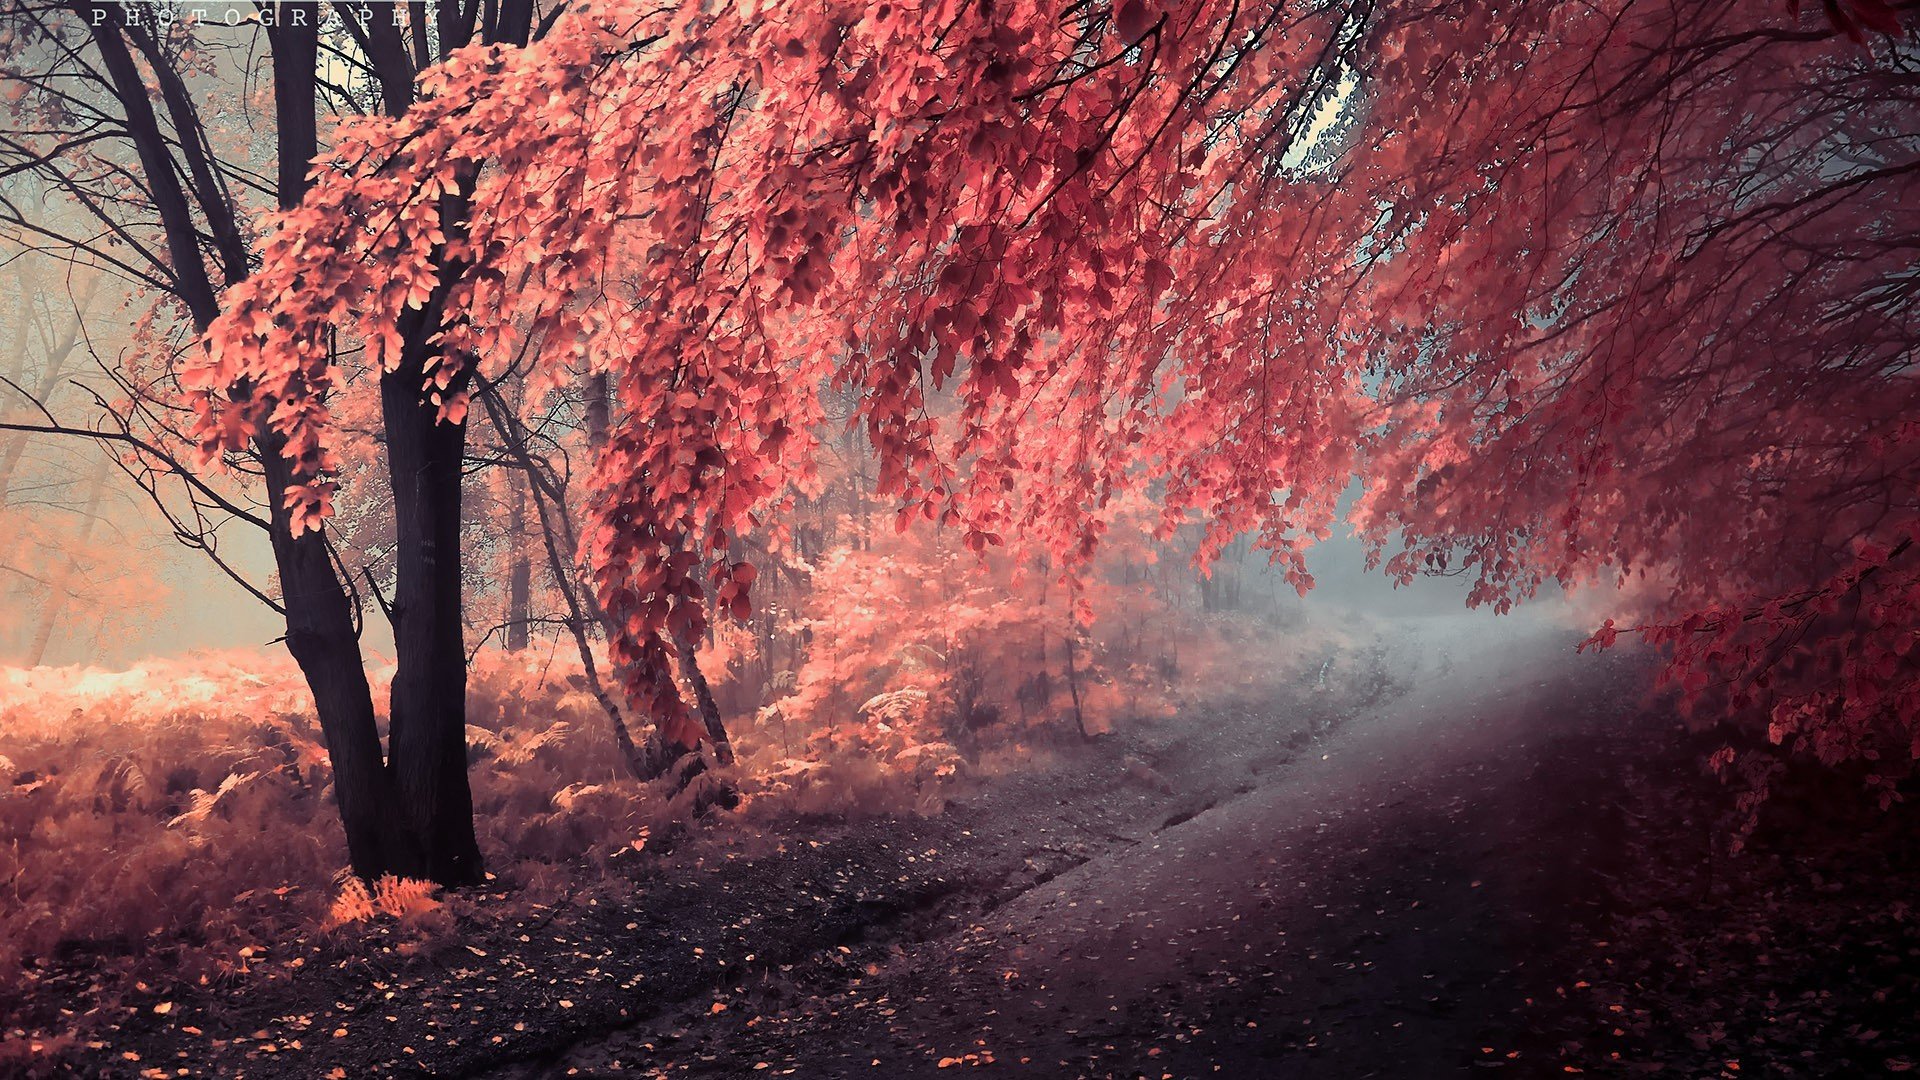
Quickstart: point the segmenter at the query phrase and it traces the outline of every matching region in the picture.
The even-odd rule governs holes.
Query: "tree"
[[[9,98],[19,121],[4,139],[5,175],[29,178],[77,208],[91,227],[69,234],[10,198],[8,223],[29,243],[83,250],[92,261],[164,296],[197,332],[211,327],[221,311],[220,292],[246,279],[255,260],[249,219],[262,195],[284,210],[299,205],[309,185],[308,166],[321,147],[316,105],[405,113],[419,68],[470,41],[525,42],[536,29],[532,3],[442,3],[418,20],[344,18],[328,33],[322,65],[321,8],[264,7],[256,34],[266,42],[273,111],[272,177],[256,175],[230,144],[243,135],[217,126],[223,110],[197,97],[226,44],[219,29],[139,18],[113,3],[15,4],[6,17]],[[290,490],[317,465],[311,443],[263,428],[227,446],[229,472],[255,478],[259,510],[191,470],[172,411],[182,398],[177,357],[161,350],[152,384],[121,380],[130,402],[93,430],[56,423],[25,426],[116,441],[186,487],[183,535],[212,554],[210,512],[250,522],[270,536],[277,571],[279,598],[252,588],[286,613],[288,647],[306,674],[329,748],[353,869],[364,876],[392,873],[462,885],[482,878],[466,777],[460,535],[465,426],[423,399],[422,379],[443,365],[439,307],[412,311],[387,329],[400,354],[383,377],[377,412],[389,480],[397,564],[391,610],[398,656],[384,753],[358,642],[358,593],[325,528],[316,528]],[[216,387],[233,398],[266,403],[273,387],[240,380]],[[455,189],[430,214],[455,229],[464,211]],[[235,91],[216,77],[210,94]]]
[[[212,451],[264,430],[301,441],[309,467],[295,482],[302,523],[322,519],[332,487],[323,467],[329,396],[341,388],[326,347],[328,329],[348,325],[385,365],[401,356],[391,328],[424,303],[487,316],[447,329],[446,353],[479,360],[530,354],[558,372],[580,359],[616,378],[621,408],[599,465],[592,551],[630,693],[661,717],[670,739],[689,744],[699,733],[666,678],[672,640],[703,629],[705,593],[742,612],[756,567],[726,553],[808,471],[825,381],[861,390],[858,418],[882,456],[877,491],[920,515],[962,524],[976,549],[996,539],[1014,509],[995,493],[1017,470],[1009,420],[1039,399],[1057,406],[1084,391],[1139,383],[1141,410],[1115,424],[1085,409],[1020,472],[1056,474],[1057,486],[1019,509],[1027,523],[1087,551],[1100,531],[1095,510],[1138,458],[1152,404],[1162,398],[1143,347],[1112,356],[1112,341],[1173,285],[1156,233],[1175,224],[1154,207],[1196,205],[1228,183],[1245,159],[1224,151],[1209,165],[1201,119],[1216,104],[1190,90],[1222,56],[1264,57],[1260,32],[1223,54],[1240,27],[1224,6],[1176,20],[1138,6],[1065,18],[1043,6],[963,13],[937,46],[920,39],[929,10],[826,11],[817,37],[733,11],[647,15],[615,5],[565,14],[553,34],[527,50],[467,49],[431,74],[413,112],[343,126],[319,187],[278,225],[259,273],[234,291],[229,314],[211,331],[203,384],[270,387],[257,400],[210,393],[198,432]],[[1237,77],[1215,90],[1262,135],[1280,138],[1299,125],[1272,110],[1295,90]],[[924,411],[926,389],[954,376],[965,353],[959,429],[945,433]],[[449,238],[424,209],[471,176],[463,235]],[[438,372],[447,417],[465,415],[464,370]],[[1293,552],[1295,526],[1266,514],[1271,544]],[[1242,509],[1218,528],[1222,542],[1260,512]],[[1182,498],[1229,507],[1189,477]],[[451,281],[431,277],[435,249],[461,272]],[[1069,288],[1046,296],[1027,283],[1052,274]],[[1124,273],[1156,286],[1119,300]],[[1110,206],[1138,207],[1131,220],[1109,219]]]
[[[1389,418],[1367,455],[1374,482],[1356,517],[1379,545],[1397,530],[1406,543],[1391,569],[1461,566],[1475,575],[1474,600],[1506,606],[1551,580],[1570,587],[1608,580],[1624,589],[1592,644],[1606,646],[1629,626],[1671,653],[1667,677],[1703,720],[1732,719],[1766,740],[1832,764],[1850,760],[1886,791],[1920,753],[1920,668],[1913,654],[1920,465],[1913,366],[1920,325],[1912,267],[1920,240],[1920,91],[1895,9],[1866,0],[1826,5],[1826,23],[1795,25],[1764,5],[1673,2],[1489,14],[1492,48],[1478,77],[1411,26],[1389,30],[1382,84],[1438,68],[1437,84],[1480,88],[1453,96],[1431,170],[1369,184],[1392,195],[1395,223],[1379,230],[1368,315],[1347,322],[1389,379],[1382,397]]]

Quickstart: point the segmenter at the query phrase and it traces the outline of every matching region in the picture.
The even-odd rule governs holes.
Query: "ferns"
[[[562,745],[570,729],[569,724],[564,720],[555,720],[548,727],[532,735],[515,738],[496,737],[496,756],[499,763],[509,767],[523,766],[532,762],[536,753],[544,747]]]
[[[373,916],[419,917],[438,903],[415,882],[335,882],[346,860],[332,798],[332,771],[298,671],[285,656],[228,654],[176,662],[152,661],[126,673],[60,668],[0,672],[0,997],[17,984],[29,967],[72,949],[123,954],[113,961],[129,973],[194,977],[221,971],[216,960],[251,942],[320,925],[346,927]],[[469,729],[474,795],[488,862],[506,886],[570,874],[635,849],[651,831],[692,810],[626,777],[596,702],[568,686],[565,666],[538,670],[486,653],[471,675]]]
[[[328,913],[324,925],[331,930],[350,923],[367,921],[380,914],[402,919],[410,919],[440,908],[443,904],[433,895],[437,887],[431,882],[385,875],[376,880],[371,887],[354,875],[344,872],[338,877],[339,892]]]
[[[228,774],[221,782],[217,790],[211,793],[197,789],[191,792],[192,808],[171,819],[168,823],[168,828],[176,828],[186,822],[200,822],[206,820],[221,800],[242,786],[258,778],[261,774],[256,772],[241,774]]]

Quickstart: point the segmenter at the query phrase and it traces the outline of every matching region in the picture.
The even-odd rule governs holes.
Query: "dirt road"
[[[1434,1076],[1484,1065],[1519,1065],[1517,1037],[1500,1023],[1531,985],[1551,983],[1551,973],[1526,970],[1581,902],[1593,869],[1608,864],[1606,815],[1593,811],[1610,780],[1603,760],[1561,761],[1564,746],[1590,758],[1597,731],[1636,701],[1623,662],[1570,662],[1571,637],[1541,624],[1413,620],[1390,634],[1382,660],[1404,691],[1354,715],[1285,766],[1260,771],[1256,786],[1063,873],[954,931],[902,946],[831,993],[768,976],[706,1006],[674,1013],[521,1071],[521,1075],[588,1075],[627,1066],[698,1075],[904,1076],[980,1067],[1029,1075]]]

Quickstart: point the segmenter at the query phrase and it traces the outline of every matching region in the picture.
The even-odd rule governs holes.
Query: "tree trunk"
[[[523,475],[525,493],[531,497],[550,574],[567,610],[566,626],[574,640],[587,686],[609,720],[622,766],[636,779],[646,780],[653,776],[645,753],[635,741],[619,707],[602,680],[589,638],[592,625],[607,628],[607,618],[588,585],[568,562],[579,546],[569,517],[564,481],[546,469],[529,450],[525,431],[495,388],[483,384],[477,392],[504,447],[513,456]]]
[[[461,513],[465,424],[438,421],[436,406],[423,398],[424,367],[417,360],[381,377],[381,395],[395,513],[396,581],[392,609],[397,664],[390,704],[389,769],[398,799],[399,825],[417,850],[418,862],[405,868],[407,876],[424,877],[448,886],[476,884],[485,878],[474,830],[465,733],[466,657],[462,618]]]
[[[642,745],[635,745],[625,725],[615,714],[616,732],[621,751],[634,775],[641,780],[652,780],[661,775],[690,749],[670,743],[655,729]],[[597,457],[609,441],[613,383],[605,372],[588,375],[583,386],[584,426],[590,451]],[[710,692],[687,643],[675,635],[670,643],[676,651],[681,671],[694,686],[708,734],[715,744],[716,754],[724,761],[732,761],[731,749]],[[583,597],[610,641],[618,631],[594,597],[589,584],[582,589]],[[663,670],[657,676],[670,686],[672,678]]]
[[[530,645],[531,594],[532,563],[528,551],[530,542],[527,515],[528,479],[520,470],[509,470],[507,481],[510,489],[508,534],[510,543],[505,645],[509,652],[519,653]]]
[[[316,711],[327,745],[353,873],[367,880],[386,874],[416,876],[425,855],[417,840],[395,820],[398,792],[385,762],[359,641],[353,604],[323,532],[314,529],[293,537],[283,499],[291,477],[277,437],[258,439],[272,513],[270,532],[280,578],[288,628],[287,643],[315,698]],[[278,152],[276,166],[278,204],[285,210],[298,206],[308,186],[308,164],[319,149],[314,89],[319,50],[317,28],[299,23],[271,26]]]
[[[1070,628],[1065,639],[1065,674],[1070,693],[1077,728],[1082,738],[1088,740],[1091,736],[1087,729],[1082,704],[1078,676],[1075,659],[1075,631]]]
[[[398,523],[404,613],[395,619],[402,660],[394,691],[393,762],[385,763],[360,650],[354,607],[324,531],[317,528],[294,535],[284,497],[294,479],[282,439],[266,431],[255,438],[265,484],[272,543],[287,625],[287,644],[311,689],[331,760],[352,870],[364,878],[395,873],[461,884],[481,877],[465,777],[464,734],[464,660],[459,609],[459,483],[463,428],[434,431],[432,409],[419,406],[417,369],[393,440],[406,460],[394,463],[396,499],[408,516]],[[123,28],[117,5],[98,0],[81,7],[136,153],[173,274],[169,287],[203,333],[220,312],[219,289],[244,277],[249,263],[233,205],[205,169],[202,124],[182,81],[166,64],[161,39]],[[315,100],[318,59],[317,26],[296,21],[268,24],[275,95],[278,203],[283,210],[300,205],[318,146]],[[411,97],[413,67],[391,49],[400,29],[384,20],[372,20],[370,34],[383,101],[392,112],[403,111]],[[156,75],[156,88],[129,49],[130,33]],[[218,251],[220,279],[210,271],[203,238],[211,236]],[[406,338],[416,345],[437,329],[438,315]],[[154,113],[155,89],[175,134],[170,137]],[[239,397],[254,392],[244,382],[228,389]],[[182,177],[195,183],[191,198]]]
[[[731,764],[734,758],[729,739],[716,701],[699,665],[695,646],[685,638],[675,634],[674,642],[682,675],[692,687],[700,715],[709,741],[713,747],[716,759],[721,764]]]
[[[272,517],[270,534],[286,613],[286,643],[312,692],[334,775],[335,796],[344,826],[351,870],[362,878],[371,879],[419,861],[402,834],[390,826],[395,793],[384,765],[370,688],[361,657],[351,604],[333,565],[323,533],[313,529],[293,537],[283,496],[291,477],[276,441],[263,440],[260,446]]]
[[[610,424],[610,406],[611,386],[609,378],[604,372],[588,376],[584,388],[584,423],[589,448],[596,456],[607,442]]]

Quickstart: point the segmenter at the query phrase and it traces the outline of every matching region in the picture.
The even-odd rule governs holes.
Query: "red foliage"
[[[1203,560],[1248,531],[1303,589],[1302,547],[1326,533],[1352,476],[1369,482],[1354,519],[1400,575],[1465,563],[1478,575],[1473,600],[1504,606],[1540,587],[1648,573],[1668,586],[1638,621],[1677,648],[1678,678],[1692,692],[1731,678],[1730,703],[1764,697],[1782,735],[1819,727],[1823,749],[1908,746],[1919,713],[1908,549],[1916,520],[1911,229],[1917,171],[1911,83],[1838,36],[1899,27],[1879,0],[1826,5],[1833,30],[1790,29],[1776,8],[1695,0],[1587,5],[1384,3],[1364,13],[1217,0],[1093,7],[1044,1],[810,4],[767,19],[757,4],[654,7],[610,0],[573,9],[532,48],[466,48],[425,76],[423,99],[405,117],[346,122],[312,193],[264,245],[262,272],[232,290],[197,383],[209,391],[198,434],[214,452],[267,425],[289,438],[303,481],[291,494],[302,521],[327,513],[335,378],[324,336],[351,328],[388,364],[400,313],[430,303],[464,315],[446,334],[448,355],[486,371],[523,351],[554,376],[582,362],[618,377],[620,414],[599,465],[589,550],[633,693],[679,739],[698,734],[668,680],[666,632],[699,632],[709,588],[720,609],[744,615],[755,572],[734,541],[766,523],[811,468],[823,384],[858,391],[855,418],[879,453],[878,493],[914,518],[952,524],[976,550],[1024,530],[1073,566],[1091,555],[1116,492],[1151,488],[1163,507],[1162,531],[1198,519]],[[462,236],[443,235],[436,199],[471,182],[473,211]],[[444,367],[423,388],[449,417],[467,409]],[[943,387],[958,399],[953,417],[928,407]]]

